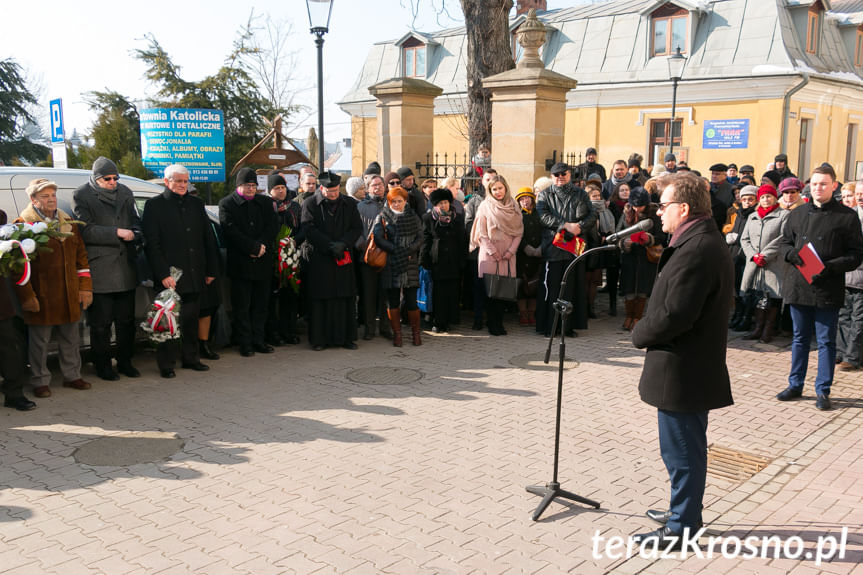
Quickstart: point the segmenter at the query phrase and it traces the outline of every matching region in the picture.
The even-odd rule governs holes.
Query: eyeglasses
[[[568,174],[565,172],[561,173],[557,173],[553,174],[552,173],[553,177],[564,177]]]
[[[180,180],[171,178],[171,181],[178,184],[188,184],[189,182],[189,180],[188,179],[184,180]]]
[[[393,185],[397,186],[401,184],[400,180],[393,180],[388,182],[389,185]]]
[[[676,201],[670,201],[672,202],[659,203],[658,205],[658,209],[664,211],[671,205],[674,204],[679,204],[684,202]]]
[[[119,176],[105,176],[101,178],[106,181],[117,181],[119,180]]]

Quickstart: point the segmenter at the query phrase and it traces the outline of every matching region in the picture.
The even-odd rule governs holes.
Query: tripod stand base
[[[598,509],[600,508],[600,503],[586,498],[562,489],[559,482],[551,482],[543,486],[526,486],[528,492],[544,497],[532,515],[532,520],[536,522],[548,506],[556,497],[567,499],[588,505]]]

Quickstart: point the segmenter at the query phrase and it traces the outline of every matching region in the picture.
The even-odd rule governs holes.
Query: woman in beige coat
[[[478,270],[479,278],[489,274],[517,276],[516,265],[516,255],[523,233],[523,222],[520,208],[513,199],[510,188],[503,177],[496,174],[490,179],[488,186],[489,192],[478,208],[471,232],[470,251],[478,248]],[[507,335],[503,325],[503,301],[489,298],[486,303],[488,332],[492,335]]]

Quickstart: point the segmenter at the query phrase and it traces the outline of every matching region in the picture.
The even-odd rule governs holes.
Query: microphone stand
[[[564,271],[558,298],[553,305],[555,312],[550,336],[543,363],[549,364],[552,344],[557,327],[560,323],[558,380],[553,465],[553,476],[551,481],[543,486],[527,486],[526,491],[543,497],[531,518],[536,522],[548,506],[557,497],[567,499],[585,504],[600,509],[600,503],[562,489],[558,479],[561,415],[565,346],[566,317],[572,312],[573,304],[563,299],[569,275],[577,264],[588,255],[599,252],[619,249],[617,244],[610,244],[587,250],[573,260]]]

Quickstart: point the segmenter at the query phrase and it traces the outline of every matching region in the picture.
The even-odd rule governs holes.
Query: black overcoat
[[[639,389],[642,401],[660,409],[678,412],[697,412],[724,407],[733,404],[726,361],[728,315],[733,292],[733,270],[728,249],[712,218],[706,218],[681,231],[673,246],[665,249],[659,263],[659,271],[647,313],[632,331],[632,341],[637,348],[647,348]]]
[[[265,194],[257,194],[250,200],[246,200],[234,190],[219,202],[221,224],[227,252],[227,273],[228,277],[258,281],[273,277],[275,265],[275,242],[279,229],[277,218],[272,198]],[[262,244],[267,248],[263,257],[256,257]]]
[[[146,244],[146,250],[157,292],[161,289],[162,280],[170,275],[169,268],[173,266],[183,271],[176,290],[179,294],[198,293],[204,289],[206,277],[217,277],[219,268],[216,241],[203,202],[200,198],[186,194],[182,196],[166,188],[163,193],[153,197],[146,202],[142,220],[142,226]]]
[[[466,239],[463,220],[461,216],[455,215],[447,226],[434,219],[430,211],[422,216],[423,228],[422,266],[431,272],[433,280],[454,280],[460,278],[465,264],[467,252]],[[436,258],[432,256],[435,250],[437,252]]]
[[[811,285],[807,283],[801,272],[794,266],[787,266],[782,283],[782,296],[785,303],[821,307],[842,307],[844,303],[845,272],[856,270],[863,260],[863,239],[860,222],[855,211],[832,199],[819,208],[811,201],[791,211],[784,222],[779,250],[780,256],[788,261],[789,254],[798,252],[805,245],[811,242],[826,268],[821,278]]]
[[[356,295],[356,276],[353,264],[338,266],[335,258],[330,252],[329,247],[332,242],[343,242],[348,249],[352,248],[362,233],[362,223],[357,207],[357,202],[351,198],[341,195],[337,198],[334,213],[330,215],[322,195],[318,194],[308,197],[303,201],[301,222],[306,235],[306,242],[311,248],[306,269],[309,297],[313,299],[351,298]]]

